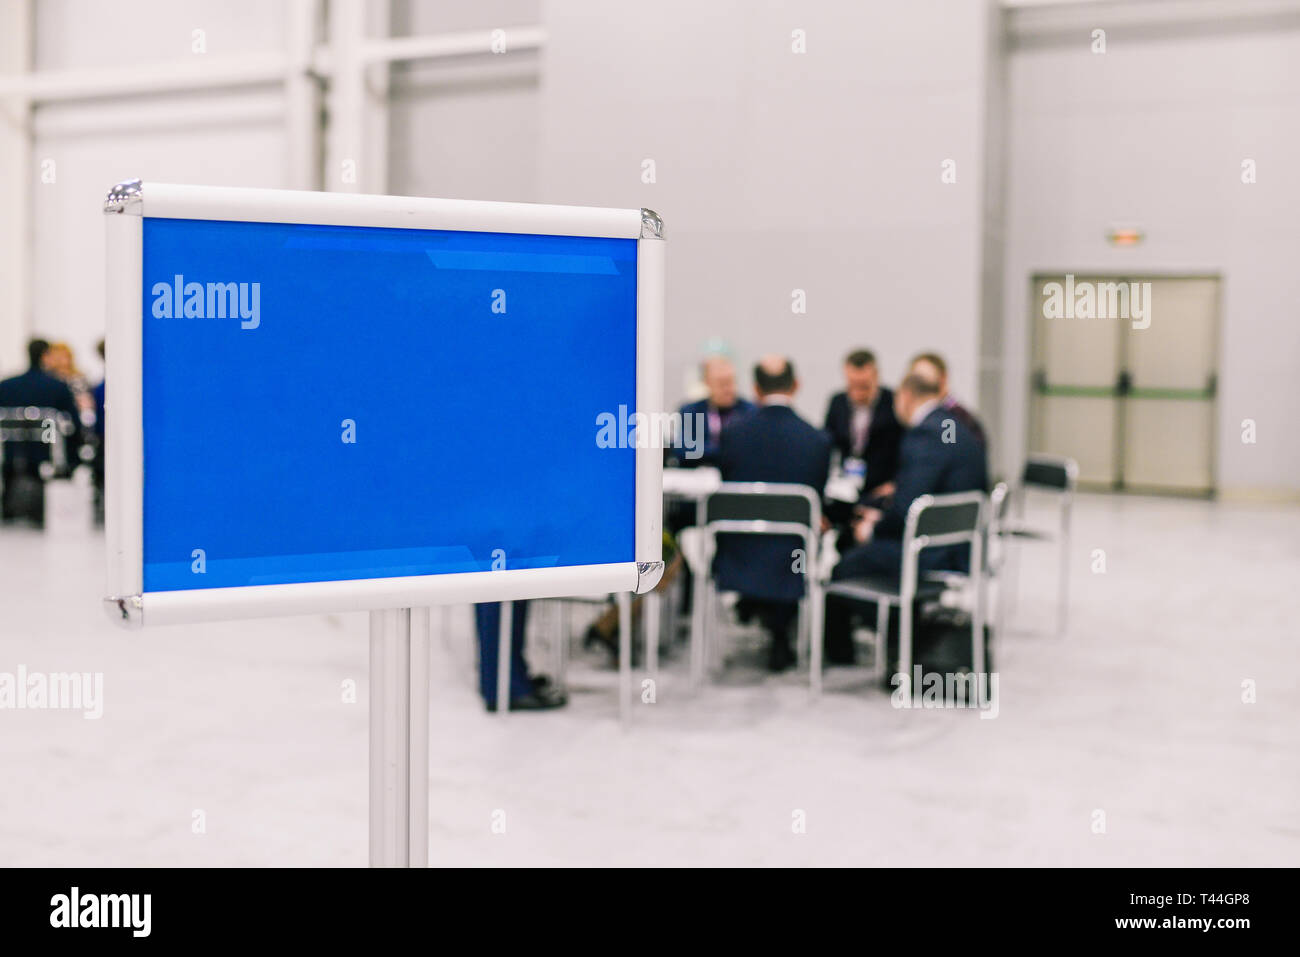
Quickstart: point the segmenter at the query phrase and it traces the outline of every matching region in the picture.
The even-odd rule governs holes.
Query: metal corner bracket
[[[634,594],[644,594],[654,589],[660,581],[665,570],[665,564],[662,560],[655,562],[637,562],[637,581]]]
[[[109,190],[103,208],[104,213],[132,213],[138,215],[142,204],[142,182],[139,178],[119,182]]]
[[[641,239],[664,240],[664,224],[662,218],[653,210],[641,208]]]

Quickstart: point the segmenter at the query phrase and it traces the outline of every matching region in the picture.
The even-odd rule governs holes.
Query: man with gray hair
[[[731,360],[721,355],[711,355],[703,361],[700,368],[702,381],[708,392],[706,398],[682,406],[680,410],[683,431],[693,437],[702,451],[702,456],[693,460],[688,456],[681,456],[678,464],[686,467],[702,464],[714,464],[723,431],[755,411],[754,404],[739,396],[735,370]]]

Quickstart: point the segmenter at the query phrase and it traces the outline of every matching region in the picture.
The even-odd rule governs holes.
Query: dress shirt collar
[[[941,406],[941,399],[936,398],[927,401],[923,403],[915,409],[909,422],[909,427],[915,427],[921,424],[930,413]]]

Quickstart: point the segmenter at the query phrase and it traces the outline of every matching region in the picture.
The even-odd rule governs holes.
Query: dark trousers
[[[5,461],[0,476],[0,517],[5,521],[26,519],[43,528],[45,519],[45,504],[44,481],[40,475],[37,463],[20,460],[14,461]]]
[[[791,631],[798,614],[799,605],[797,601],[778,601],[746,597],[742,597],[740,610],[744,618],[751,616],[757,619],[762,627],[772,637],[771,654],[778,659],[791,656]]]
[[[875,602],[857,600],[835,595],[827,595],[824,612],[824,654],[827,662],[833,664],[852,664],[855,660],[855,650],[851,633],[855,627],[862,626],[875,630],[877,618],[877,606]],[[897,629],[896,609],[891,609],[891,629]]]
[[[483,603],[475,605],[475,611],[479,650],[480,678],[480,691],[485,702],[490,706],[496,705],[498,657],[501,611],[501,603]],[[514,601],[513,606],[511,628],[510,696],[512,700],[533,691],[533,687],[524,658],[525,635],[528,601]]]

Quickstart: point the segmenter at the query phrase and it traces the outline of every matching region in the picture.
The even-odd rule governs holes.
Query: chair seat
[[[1004,525],[999,531],[999,536],[1038,541],[1052,541],[1055,537],[1052,533],[1028,527],[1008,526]]]
[[[886,602],[893,605],[900,604],[900,585],[895,581],[885,576],[868,576],[862,578],[848,579],[827,584],[824,589],[824,595],[833,595],[863,601]],[[944,591],[944,582],[924,580],[917,584],[916,597],[922,600],[936,597]]]
[[[926,573],[925,577],[926,581],[940,583],[949,588],[957,588],[964,587],[971,581],[969,573],[947,570],[937,570]]]

